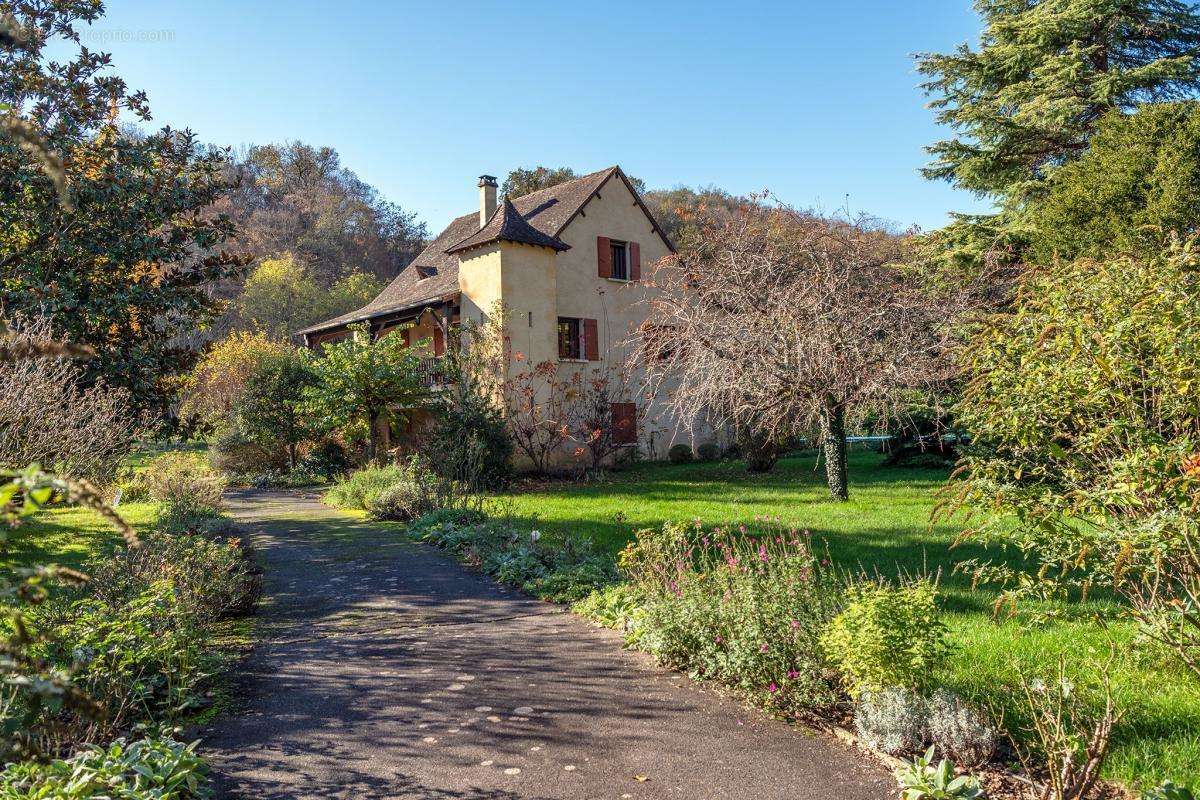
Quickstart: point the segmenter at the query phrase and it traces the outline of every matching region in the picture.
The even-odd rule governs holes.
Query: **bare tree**
[[[829,488],[835,499],[848,499],[845,432],[848,418],[871,411],[891,410],[901,391],[937,383],[950,374],[949,327],[970,292],[927,285],[906,264],[910,236],[897,235],[866,218],[830,218],[796,211],[758,196],[740,205],[701,211],[680,251],[657,265],[649,298],[651,325],[643,327],[637,358],[654,390],[683,419],[707,418],[747,434],[741,438],[776,445],[819,428]]]

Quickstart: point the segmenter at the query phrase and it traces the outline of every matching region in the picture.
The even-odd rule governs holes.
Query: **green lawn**
[[[93,556],[122,545],[122,539],[109,523],[90,510],[79,507],[51,507],[40,512],[17,527],[8,531],[9,545],[7,556],[0,559],[0,566],[8,568],[52,563],[77,568]],[[129,503],[120,505],[118,512],[139,532],[149,530],[155,517],[155,506],[150,503]]]
[[[785,458],[771,475],[748,475],[739,462],[680,465],[645,464],[617,474],[605,483],[562,485],[500,497],[496,510],[549,534],[589,537],[615,554],[638,528],[662,525],[663,521],[701,519],[705,525],[748,521],[758,515],[777,517],[826,541],[832,557],[839,564],[892,574],[941,570],[947,616],[956,650],[940,681],[964,695],[1006,710],[1006,718],[1016,728],[1011,689],[1018,661],[1024,671],[1048,673],[1061,653],[1076,672],[1089,673],[1089,663],[1108,652],[1108,641],[1131,645],[1136,633],[1128,623],[1103,620],[1114,615],[1115,606],[1101,601],[1035,610],[1059,612],[1061,618],[1034,626],[1027,621],[992,619],[993,592],[972,590],[966,577],[953,574],[953,562],[982,553],[978,546],[948,547],[959,530],[952,524],[929,525],[934,491],[947,477],[939,471],[881,468],[877,454],[859,451],[851,455],[851,501],[832,503],[813,456]],[[1200,684],[1163,653],[1145,643],[1120,648],[1122,655],[1113,668],[1114,685],[1124,714],[1107,770],[1109,777],[1140,786],[1165,779],[1200,782]]]

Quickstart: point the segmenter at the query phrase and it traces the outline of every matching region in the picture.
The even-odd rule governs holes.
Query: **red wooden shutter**
[[[445,351],[445,343],[443,334],[440,328],[435,328],[433,336],[433,347],[435,356],[442,356]]]
[[[586,360],[591,361],[599,360],[598,339],[598,331],[597,320],[593,319],[583,319],[583,326],[584,351]]]
[[[630,401],[622,403],[612,403],[611,414],[613,430],[612,432],[613,442],[617,444],[636,444],[637,440],[636,411],[636,405]]]
[[[637,242],[630,242],[629,245],[630,270],[629,274],[632,281],[639,281],[641,277],[640,246]]]
[[[597,252],[598,274],[599,278],[610,278],[612,274],[612,256],[609,237],[597,236]]]

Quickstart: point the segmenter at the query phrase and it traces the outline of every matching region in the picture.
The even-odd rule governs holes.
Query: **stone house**
[[[501,304],[505,310],[505,334],[511,351],[510,372],[542,362],[557,364],[560,375],[623,367],[638,330],[648,322],[645,300],[655,263],[674,251],[672,244],[621,169],[614,166],[547,189],[497,202],[496,178],[484,174],[478,181],[478,210],[456,218],[372,301],[362,308],[298,331],[306,346],[313,347],[348,336],[352,325],[367,325],[372,336],[397,335],[431,348],[430,359],[442,356],[457,324],[466,319],[480,321]],[[632,391],[612,409],[613,436],[628,445],[638,445],[647,457],[662,457],[673,442],[690,440],[690,434],[638,389],[636,376],[631,376]]]

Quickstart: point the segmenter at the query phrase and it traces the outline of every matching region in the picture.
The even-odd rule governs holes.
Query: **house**
[[[655,263],[672,252],[674,247],[619,166],[614,166],[559,185],[498,203],[496,178],[484,174],[478,181],[479,209],[454,220],[380,294],[363,308],[298,331],[309,348],[350,335],[348,326],[366,324],[373,336],[402,335],[411,343],[430,342],[434,359],[443,354],[455,325],[467,319],[481,321],[501,303],[505,311],[505,332],[513,360],[505,367],[512,372],[542,362],[555,363],[562,372],[595,370],[603,365],[624,366],[630,339],[646,321],[646,281]],[[660,458],[674,441],[691,441],[687,433],[644,397],[629,397],[611,412],[623,443],[638,444],[646,455]]]

